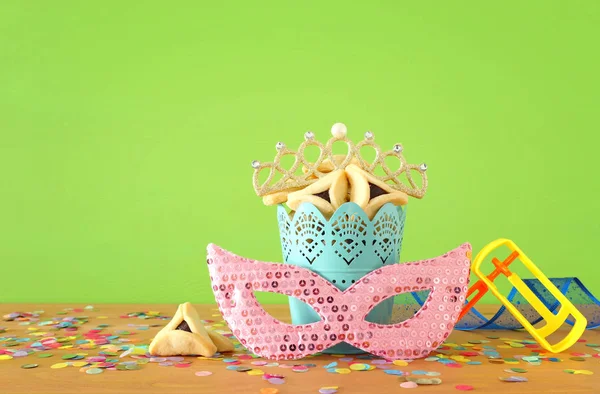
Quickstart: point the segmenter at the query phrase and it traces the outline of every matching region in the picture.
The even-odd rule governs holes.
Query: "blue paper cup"
[[[284,263],[306,268],[322,276],[341,290],[345,290],[356,281],[372,271],[387,265],[399,263],[406,211],[406,207],[397,207],[389,203],[380,208],[375,217],[371,220],[357,204],[350,202],[342,205],[334,213],[330,219],[326,219],[316,207],[309,203],[302,204],[291,219],[283,205],[278,206],[278,218]],[[310,306],[295,298],[289,296],[289,301],[292,323],[298,325],[321,321],[319,316]],[[367,316],[368,321],[381,324],[389,324],[392,314],[394,299],[390,298],[377,305]],[[323,353],[344,354],[356,354],[364,351],[344,342],[327,349]]]

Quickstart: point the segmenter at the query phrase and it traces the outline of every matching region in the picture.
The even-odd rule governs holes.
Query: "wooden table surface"
[[[257,367],[268,373],[285,375],[285,384],[273,385],[258,376],[251,376],[246,373],[226,370],[224,361],[201,360],[194,357],[186,357],[193,364],[188,368],[162,367],[155,363],[146,364],[136,371],[107,371],[97,375],[82,373],[76,366],[52,370],[51,365],[65,361],[61,359],[63,354],[84,352],[91,356],[96,355],[102,349],[82,350],[57,349],[44,352],[54,354],[49,358],[38,358],[36,354],[0,361],[0,393],[80,393],[246,393],[259,394],[262,388],[277,388],[280,394],[295,393],[317,393],[322,386],[339,386],[339,393],[396,393],[407,390],[399,386],[403,378],[386,374],[382,370],[356,371],[346,375],[329,373],[322,366],[337,360],[342,368],[346,363],[333,356],[325,355],[283,364],[312,363],[318,365],[304,374],[277,367]],[[461,368],[449,368],[438,362],[415,361],[404,367],[393,367],[408,372],[416,370],[438,371],[443,384],[435,386],[418,386],[417,393],[440,393],[459,392],[454,386],[461,384],[472,385],[475,392],[496,393],[509,391],[513,393],[600,393],[600,358],[590,357],[582,361],[571,360],[571,353],[577,352],[591,354],[597,353],[585,343],[578,343],[566,353],[556,355],[562,362],[543,361],[540,366],[531,366],[522,360],[516,365],[490,363],[485,356],[469,357],[474,360],[481,361],[483,365],[465,365]],[[164,325],[168,321],[155,319],[119,318],[123,314],[141,311],[160,311],[163,315],[173,316],[176,305],[124,305],[95,305],[93,310],[78,312],[68,311],[66,316],[88,316],[90,320],[79,329],[80,334],[101,324],[107,324],[106,333],[125,329],[133,333],[126,338],[138,340],[137,344],[148,344],[161,327],[151,327],[143,332],[127,325]],[[459,344],[491,337],[525,339],[527,333],[516,331],[484,331],[466,332],[454,330],[448,341]],[[53,305],[1,304],[0,315],[16,312],[45,311],[40,320],[52,317],[68,308],[84,308],[79,305]],[[0,327],[5,327],[6,332],[0,331],[0,349],[5,349],[6,337],[13,336],[23,338],[34,332],[29,328],[37,328],[43,332],[52,332],[47,326],[21,325],[15,321],[0,321]],[[221,321],[214,305],[201,305],[196,307],[203,319]],[[522,348],[497,349],[504,358],[530,354],[532,349]],[[272,315],[285,321],[289,314],[284,305],[273,305],[266,308]],[[600,330],[587,330],[583,337],[589,343],[600,343]],[[498,377],[516,375],[527,377],[529,381],[522,383],[501,382]],[[568,374],[565,369],[593,371],[594,375]],[[514,367],[526,369],[526,373],[508,373],[503,370]],[[195,371],[212,371],[212,375],[204,377],[195,376]],[[39,367],[32,369],[22,369],[22,364],[37,363]],[[493,313],[497,306],[483,306],[484,313]],[[504,345],[504,341],[490,339],[490,346]],[[242,365],[252,366],[248,360],[243,360]],[[119,361],[135,361],[128,356]],[[67,335],[63,332],[54,335]],[[17,350],[18,346],[9,349]]]

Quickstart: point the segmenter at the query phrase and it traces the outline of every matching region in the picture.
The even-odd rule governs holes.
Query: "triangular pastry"
[[[218,348],[214,343],[201,321],[197,312],[191,304],[188,302],[179,306],[176,313],[171,320],[155,337],[149,347],[149,353],[156,356],[197,355],[201,355],[207,357],[211,357],[216,353]]]
[[[316,182],[302,189],[289,194],[287,204],[290,209],[296,211],[302,202],[310,202],[320,209],[323,214],[330,215],[347,200],[348,188],[348,182],[345,171],[341,169],[332,172],[323,177]]]
[[[300,187],[293,188],[265,195],[263,198],[263,203],[268,206],[275,205],[286,202],[289,194],[302,188]]]
[[[387,203],[391,203],[396,206],[400,206],[408,204],[408,195],[400,191],[395,191],[392,193],[382,195],[372,198],[364,209],[364,210],[368,217],[372,220],[380,208]]]
[[[219,333],[213,330],[207,330],[210,338],[217,348],[217,351],[222,353],[225,352],[230,352],[234,350],[234,346],[232,342],[227,338]]]

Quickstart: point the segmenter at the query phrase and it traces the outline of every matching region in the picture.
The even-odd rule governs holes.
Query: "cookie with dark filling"
[[[218,351],[223,352],[233,350],[233,344],[225,337],[211,330],[207,330],[204,326],[195,308],[188,302],[180,305],[172,319],[154,338],[149,347],[149,353],[155,356],[203,355],[201,356],[210,357]]]

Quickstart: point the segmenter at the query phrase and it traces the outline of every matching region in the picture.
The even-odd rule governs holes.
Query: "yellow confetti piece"
[[[107,316],[99,316],[96,318],[101,319],[106,319],[109,317]]]
[[[369,368],[364,364],[359,363],[355,363],[355,364],[350,365],[350,369],[356,371],[361,371]]]
[[[509,349],[512,347],[508,345],[498,345],[497,348],[505,349]]]
[[[72,362],[71,365],[75,367],[82,367],[87,365],[89,363],[81,361],[75,361],[77,362]]]
[[[73,348],[73,345],[64,345],[60,347],[58,348],[60,349],[68,349]]]
[[[13,359],[13,357],[9,355],[0,355],[0,360],[8,360]]]
[[[249,371],[247,371],[248,376],[249,375],[254,376],[259,376],[264,375],[264,371],[263,371],[259,369],[253,369]]]
[[[465,344],[461,344],[462,347],[472,347],[476,346],[474,344],[466,343]]]
[[[508,364],[515,365],[519,364],[519,361],[509,361],[505,360],[505,364]]]
[[[40,329],[36,327],[28,327],[28,330],[31,331],[37,331]]]
[[[328,390],[337,390],[340,388],[337,386],[327,386],[325,387],[321,387],[321,389]]]
[[[399,366],[408,366],[408,363],[406,361],[402,360],[394,360],[393,363],[394,365]]]
[[[351,370],[347,368],[339,368],[335,369],[335,372],[339,374],[350,374],[351,372]]]
[[[66,367],[70,364],[66,363],[56,363],[58,364],[54,364],[49,368],[54,369],[61,369]]]
[[[594,373],[593,371],[585,370],[575,370],[574,369],[573,374],[591,375],[595,374]]]

